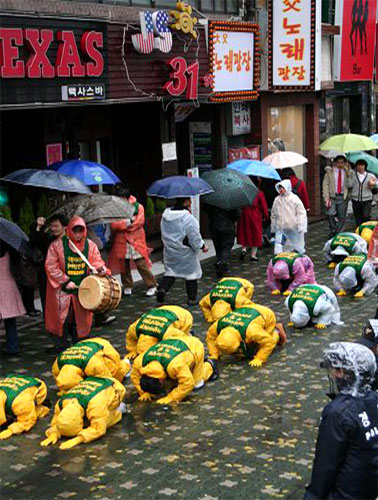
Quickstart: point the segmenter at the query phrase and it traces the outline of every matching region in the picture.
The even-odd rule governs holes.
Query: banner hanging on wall
[[[221,21],[209,21],[209,49],[211,85],[213,93],[209,99],[220,102],[252,100],[258,98],[260,68],[259,51],[259,29],[257,24],[245,22]]]
[[[377,7],[377,0],[336,0],[335,24],[340,26],[340,35],[335,36],[334,41],[334,80],[339,81],[355,81],[372,80],[373,76],[376,32],[375,28]]]
[[[320,90],[321,52],[321,2],[314,0],[270,0],[269,5],[269,86],[270,90]]]

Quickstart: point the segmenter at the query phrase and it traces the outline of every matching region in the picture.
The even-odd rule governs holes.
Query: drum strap
[[[94,266],[91,265],[88,260],[85,256],[68,237],[68,241],[69,243],[80,257],[85,263],[89,268],[93,274],[98,274],[97,271]]]

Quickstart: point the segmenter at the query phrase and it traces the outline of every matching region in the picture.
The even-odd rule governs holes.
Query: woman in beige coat
[[[286,251],[295,251],[301,254],[305,254],[305,244],[304,235],[307,231],[307,214],[303,204],[299,197],[293,193],[290,180],[284,180],[276,184],[275,188],[279,194],[274,200],[271,212],[271,230],[275,235],[275,242],[274,253],[277,254]]]

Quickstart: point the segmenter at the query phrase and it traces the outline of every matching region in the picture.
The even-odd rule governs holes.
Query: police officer
[[[335,342],[325,349],[321,367],[327,369],[330,385],[332,401],[323,410],[316,446],[311,481],[306,490],[304,499],[375,499],[378,495],[378,483],[377,479],[378,469],[378,394],[372,390],[371,386],[376,368],[375,357],[369,349],[356,343],[344,342]]]

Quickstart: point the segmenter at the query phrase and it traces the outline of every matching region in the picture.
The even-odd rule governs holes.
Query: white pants
[[[284,251],[295,251],[301,254],[305,254],[305,246],[304,233],[293,230],[286,230],[284,231],[276,231],[275,235],[275,239],[274,254],[280,253]]]

